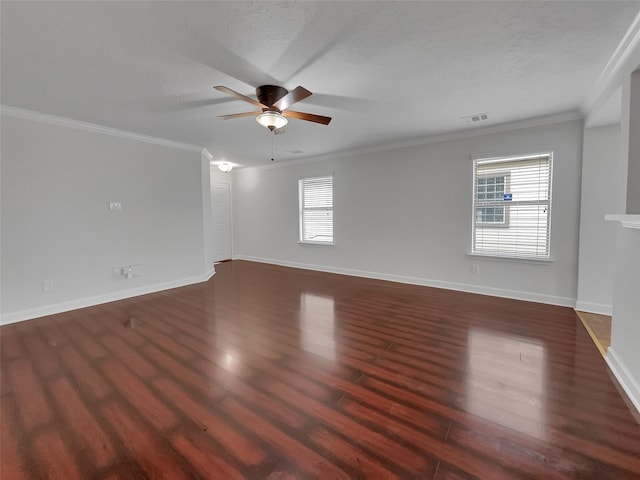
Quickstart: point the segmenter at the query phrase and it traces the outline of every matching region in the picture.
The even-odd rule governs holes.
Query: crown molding
[[[60,126],[112,136],[132,140],[194,152],[201,152],[202,148],[198,146],[169,140],[145,135],[126,131],[58,116],[32,111],[12,106],[0,105],[0,114],[12,117]]]
[[[630,74],[640,65],[640,13],[637,14],[634,20],[593,86],[581,106],[581,112],[585,115],[593,110],[607,99],[609,95],[619,87],[619,75],[626,72]]]
[[[346,158],[360,155],[387,151],[411,147],[444,142],[523,129],[568,122],[583,119],[583,115],[578,111],[573,111],[516,121],[495,125],[476,128],[472,130],[467,130],[437,135],[428,136],[404,141],[369,147],[334,152],[317,156],[313,156],[265,165],[238,167],[239,170],[257,169],[261,170],[291,166],[339,158]]]
[[[201,151],[201,155],[205,158],[210,162],[213,160],[213,157],[211,153],[205,148],[204,147]]]

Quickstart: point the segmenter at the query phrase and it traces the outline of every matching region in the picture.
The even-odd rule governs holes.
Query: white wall
[[[640,69],[631,74],[629,82],[629,146],[627,184],[627,196],[626,213],[631,214],[640,214]]]
[[[607,352],[606,359],[616,377],[635,406],[640,412],[640,356],[638,348],[638,340],[640,336],[640,254],[640,199],[638,192],[640,188],[640,144],[637,140],[640,121],[640,72],[636,71],[625,78],[622,83],[623,95],[621,149],[625,157],[627,196],[625,221],[633,217],[634,228],[618,227],[618,237],[615,245],[616,257],[613,288],[613,306],[611,344]],[[637,71],[639,65],[634,64]],[[637,49],[640,53],[640,44]]]
[[[573,306],[577,290],[577,277],[582,127],[581,120],[555,124],[354,156],[287,165],[276,168],[250,168],[237,171],[234,189],[235,237],[235,258],[241,258],[432,285]],[[472,166],[470,156],[530,153],[554,150],[552,230],[551,254],[555,261],[548,264],[469,257],[471,220]],[[302,245],[298,243],[298,179],[303,177],[334,173],[335,246]],[[480,275],[472,274],[471,264],[480,265]]]
[[[204,248],[203,203],[210,196],[202,190],[206,184],[202,177],[203,161],[198,151],[189,151],[2,114],[1,177],[1,268],[2,322],[14,321],[202,280],[210,275]],[[112,266],[142,263],[135,269],[139,276],[130,280],[113,274]],[[122,202],[122,212],[109,211],[109,201]],[[53,290],[43,291],[43,280],[53,281]]]
[[[614,162],[614,168],[622,170],[618,176],[603,171],[603,179],[608,185],[616,199],[623,193],[625,201],[621,206],[617,200],[607,213],[619,216],[640,211],[640,145],[637,141],[640,115],[640,75],[637,71],[640,66],[640,15],[631,26],[630,30],[601,75],[591,96],[585,124],[589,124],[592,118],[596,118],[610,99],[621,91],[620,133],[618,144],[618,165],[613,158],[605,163]],[[640,335],[640,256],[640,240],[637,230],[618,226],[617,236],[612,238],[608,232],[605,236],[609,242],[602,250],[614,251],[612,287],[612,335],[611,344],[605,357],[612,371],[639,412],[640,410],[640,356],[638,352],[638,339]],[[593,169],[593,162],[602,146],[596,141],[586,142],[591,132],[585,131],[584,157],[587,181],[594,181],[596,173]],[[582,272],[592,271],[597,260],[585,258],[581,250],[580,281],[589,276],[593,283],[593,275]],[[594,241],[600,237],[590,238],[596,227],[594,223],[585,231],[581,231],[581,248],[593,249]],[[592,189],[583,188],[582,195],[583,210],[598,201],[601,195]],[[604,273],[608,275],[611,270],[611,264]]]
[[[639,347],[640,331],[640,215],[635,214],[635,228],[625,228],[616,221],[617,231],[615,274],[613,300],[613,316],[611,336],[611,345],[607,351],[606,360],[636,408],[640,413],[640,351]]]
[[[626,181],[626,162],[620,150],[621,130],[619,124],[605,127],[589,128],[584,129],[582,174],[578,290],[576,308],[583,311],[611,315],[615,253],[617,226],[611,222],[605,221],[605,214],[624,211],[626,200],[625,188],[621,188]]]

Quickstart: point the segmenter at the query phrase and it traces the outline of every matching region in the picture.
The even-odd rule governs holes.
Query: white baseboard
[[[4,325],[78,309],[147,294],[208,281],[215,273],[214,268],[202,275],[173,281],[156,284],[89,297],[36,308],[27,310],[4,314],[0,316],[0,325]]]
[[[640,412],[640,379],[635,379],[631,373],[612,347],[609,347],[606,354],[605,359],[610,369],[620,384],[637,411]]]
[[[575,308],[575,298],[561,297],[543,294],[481,286],[476,285],[422,278],[343,268],[293,262],[249,256],[241,255],[235,255],[233,259],[250,261],[325,272],[404,283],[459,291],[534,302]]]
[[[612,316],[612,305],[603,304],[588,302],[580,301],[576,301],[575,309],[581,311],[597,314]]]

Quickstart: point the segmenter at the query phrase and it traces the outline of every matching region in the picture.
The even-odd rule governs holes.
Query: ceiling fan
[[[236,97],[262,109],[259,111],[247,112],[220,116],[218,117],[226,120],[236,118],[248,116],[256,116],[256,121],[261,125],[267,128],[271,131],[275,131],[284,127],[288,122],[288,118],[292,118],[328,125],[332,118],[313,114],[289,110],[290,106],[312,95],[312,93],[301,86],[297,87],[290,92],[286,89],[282,87],[273,85],[264,85],[256,88],[256,94],[257,100],[244,95],[224,86],[215,86],[214,88],[220,91]]]

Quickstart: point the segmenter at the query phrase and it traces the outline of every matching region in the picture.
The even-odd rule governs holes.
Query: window
[[[478,159],[473,161],[473,185],[472,254],[526,258],[548,259],[550,255],[550,224],[552,153],[513,157]]]
[[[325,177],[307,178],[299,180],[299,207],[300,229],[300,241],[304,243],[333,244],[333,176],[327,176]]]
[[[507,184],[508,174],[497,175],[493,172],[492,176],[481,177],[477,177],[476,200],[480,202],[490,201],[488,202],[502,201],[504,197],[506,182]],[[476,215],[476,223],[499,226],[506,225],[506,206],[499,207],[478,207]]]

